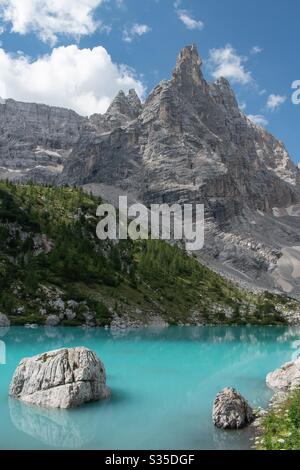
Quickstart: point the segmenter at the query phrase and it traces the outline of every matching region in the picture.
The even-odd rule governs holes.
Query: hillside
[[[195,324],[244,323],[271,324],[284,323],[290,314],[298,310],[298,303],[286,297],[267,294],[259,296],[245,292],[199,263],[180,249],[160,241],[124,241],[117,243],[99,241],[96,236],[97,219],[95,215],[100,199],[86,194],[82,190],[65,187],[40,186],[32,184],[25,185],[2,182],[0,186],[0,312],[8,317],[12,325],[36,324],[59,325],[115,326],[151,324]]]

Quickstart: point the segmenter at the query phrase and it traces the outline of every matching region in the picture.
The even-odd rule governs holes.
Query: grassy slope
[[[261,436],[257,438],[257,450],[300,450],[300,391],[295,391],[289,396],[285,402],[277,405],[267,414],[263,421],[263,432]]]
[[[41,324],[45,322],[45,312],[57,314],[57,310],[53,303],[57,299],[78,301],[76,320],[61,319],[64,325],[83,324],[86,320],[86,310],[93,313],[97,325],[109,324],[114,313],[147,323],[153,316],[158,315],[170,324],[203,322],[208,323],[240,323],[273,324],[285,322],[280,314],[274,310],[275,304],[282,309],[295,307],[299,305],[287,298],[268,294],[257,296],[244,292],[236,286],[200,264],[181,250],[160,241],[123,241],[118,244],[99,241],[95,234],[98,220],[95,216],[96,208],[101,201],[76,189],[68,188],[45,187],[34,185],[17,185],[1,182],[0,187],[0,312],[8,315],[13,324],[36,323]]]

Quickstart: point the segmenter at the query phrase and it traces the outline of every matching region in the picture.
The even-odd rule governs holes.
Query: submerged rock
[[[242,395],[232,388],[224,388],[217,396],[214,402],[213,409],[213,422],[216,427],[223,429],[240,429],[249,425],[254,421],[254,414],[252,409]]]
[[[287,363],[280,368],[268,374],[266,378],[266,382],[268,387],[276,391],[287,392],[292,389],[300,388],[300,357],[296,361]]]
[[[22,400],[23,402],[49,408],[62,408],[64,409],[76,407],[89,402],[107,398],[110,396],[110,391],[106,384],[106,375],[104,366],[94,352],[82,347],[67,349],[62,349],[49,352],[30,358],[23,359],[16,370],[9,391],[10,396]]]

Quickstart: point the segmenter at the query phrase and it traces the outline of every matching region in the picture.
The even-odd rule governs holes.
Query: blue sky
[[[25,0],[0,0],[1,24],[0,79],[0,95],[4,98],[10,97],[27,101],[36,101],[72,107],[82,114],[88,114],[105,109],[119,88],[129,89],[134,86],[143,97],[162,79],[170,77],[178,52],[183,46],[195,42],[204,62],[204,74],[209,81],[221,73],[226,75],[235,90],[244,112],[265,125],[271,132],[284,141],[294,160],[300,163],[300,145],[299,141],[300,107],[291,103],[291,83],[300,78],[299,54],[300,34],[299,22],[300,0],[86,0]]]

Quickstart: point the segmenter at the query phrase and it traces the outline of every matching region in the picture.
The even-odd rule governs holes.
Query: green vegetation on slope
[[[268,412],[262,423],[263,432],[261,436],[257,438],[257,450],[300,450],[300,390],[294,392],[282,403],[278,404]]]
[[[0,187],[0,312],[6,314],[14,325],[29,323],[44,324],[48,315],[59,316],[61,324],[68,325],[86,324],[97,325],[109,325],[114,316],[127,317],[139,323],[147,323],[157,316],[171,324],[192,323],[230,324],[235,323],[270,324],[285,323],[281,311],[294,308],[296,303],[285,297],[268,294],[257,296],[247,293],[202,265],[179,248],[160,241],[122,241],[118,243],[100,241],[96,236],[96,209],[101,200],[86,194],[81,190],[67,187],[60,188],[30,184],[18,185],[1,182]]]

